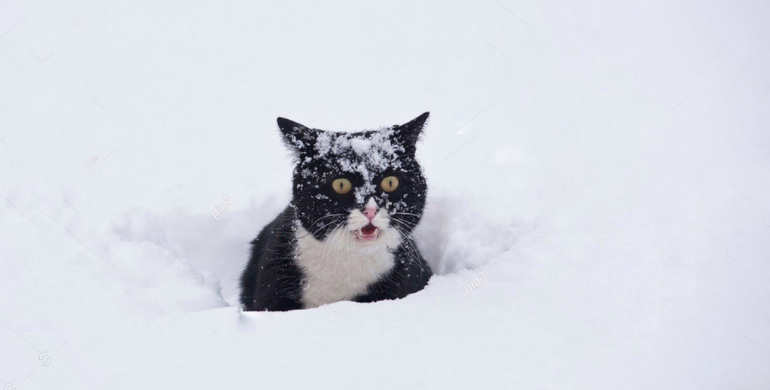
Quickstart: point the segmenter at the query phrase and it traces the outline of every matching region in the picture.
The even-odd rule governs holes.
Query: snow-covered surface
[[[0,361],[0,381],[6,389],[260,389],[264,388],[393,389],[767,389],[770,383],[770,65],[768,1],[537,2],[500,0],[449,5],[445,2],[217,2],[191,1],[49,2],[0,0]],[[298,312],[241,314],[235,305],[237,275],[247,259],[248,241],[287,204],[292,158],[280,141],[274,117],[285,116],[309,126],[338,130],[356,130],[402,123],[427,110],[432,114],[418,152],[431,186],[430,213],[421,230],[421,246],[438,273],[424,291],[401,300],[366,304],[344,302]],[[231,201],[215,220],[211,214],[226,196]]]

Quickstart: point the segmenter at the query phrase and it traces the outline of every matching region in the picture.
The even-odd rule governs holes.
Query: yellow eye
[[[335,192],[339,194],[347,194],[352,189],[352,185],[350,181],[348,179],[342,178],[338,178],[340,179],[336,179],[332,182],[332,186]]]
[[[394,191],[398,188],[399,182],[398,178],[394,176],[389,176],[385,178],[381,182],[380,186],[384,191],[389,193]]]

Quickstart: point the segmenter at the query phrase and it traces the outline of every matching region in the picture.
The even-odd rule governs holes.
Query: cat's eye
[[[394,191],[398,188],[399,182],[398,178],[394,176],[387,176],[389,177],[384,178],[380,184],[381,187],[384,191],[389,193]]]
[[[336,179],[332,182],[332,186],[335,192],[339,194],[346,194],[350,192],[352,188],[352,184],[348,179],[342,178],[338,178],[340,179]]]

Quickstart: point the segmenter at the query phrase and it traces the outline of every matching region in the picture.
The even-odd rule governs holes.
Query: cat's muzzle
[[[374,241],[379,239],[381,230],[375,226],[371,223],[358,229],[355,234],[357,240],[362,241]]]

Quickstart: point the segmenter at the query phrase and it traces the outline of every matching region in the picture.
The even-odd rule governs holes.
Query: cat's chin
[[[355,236],[357,241],[362,242],[373,242],[379,240],[381,235],[381,230],[370,223],[367,225],[355,231]]]

